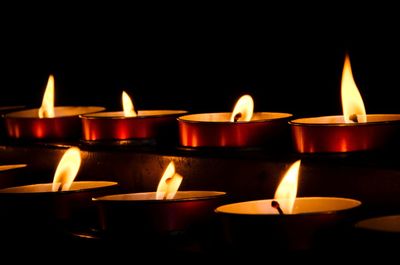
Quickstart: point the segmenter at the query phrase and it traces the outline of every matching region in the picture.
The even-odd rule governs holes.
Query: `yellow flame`
[[[298,174],[301,162],[301,160],[298,160],[292,164],[281,181],[275,193],[274,199],[279,202],[281,208],[283,212],[288,214],[292,213],[297,193],[298,179]]]
[[[47,84],[45,92],[43,96],[42,103],[41,107],[40,107],[38,112],[39,118],[51,118],[55,116],[54,111],[54,76],[50,74]]]
[[[137,114],[134,108],[134,106],[131,99],[128,94],[124,91],[122,93],[122,99],[124,115],[126,117],[133,117],[137,116]]]
[[[252,119],[254,107],[254,102],[251,96],[249,95],[243,95],[237,102],[231,115],[230,121],[232,122],[239,121],[249,121]]]
[[[81,161],[80,149],[77,147],[70,147],[64,154],[59,163],[54,176],[52,188],[52,191],[65,190],[69,190],[78,172],[80,167]]]
[[[173,161],[171,161],[167,167],[158,185],[156,194],[156,198],[157,200],[166,199],[173,199],[175,195],[178,190],[183,178],[182,176],[175,172],[175,167]]]
[[[349,55],[346,54],[345,61],[343,69],[341,87],[341,92],[342,104],[344,120],[346,123],[357,122],[367,122],[365,106],[363,102],[362,97],[355,83],[352,72]]]

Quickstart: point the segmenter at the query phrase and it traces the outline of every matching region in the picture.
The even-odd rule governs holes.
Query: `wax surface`
[[[111,201],[137,201],[156,200],[156,192],[145,192],[141,193],[137,193],[119,194],[104,196],[96,199],[96,200]],[[175,196],[172,200],[190,200],[205,199],[212,198],[225,195],[225,192],[211,191],[178,191]]]
[[[373,123],[380,123],[398,121],[400,122],[400,114],[368,114],[367,117],[367,122],[365,123],[358,123],[354,122],[346,123],[342,115],[332,116],[327,116],[315,117],[296,119],[291,121],[290,123],[296,125],[303,125],[301,124],[309,125],[316,124],[314,125],[331,124],[333,125],[338,124],[348,125],[350,126],[355,125],[359,125]]]
[[[105,109],[104,107],[90,106],[60,106],[54,108],[55,116],[56,119],[58,117],[77,116],[81,114],[91,113],[101,111]],[[39,118],[38,113],[38,109],[30,109],[26,110],[18,111],[10,113],[9,113],[5,115],[6,117],[15,118]],[[44,119],[52,119],[50,118],[41,118]]]
[[[234,123],[230,121],[230,119],[231,113],[227,112],[223,112],[225,113],[207,113],[195,114],[187,115],[179,117],[179,120],[183,121],[192,122],[223,122]],[[292,114],[286,113],[264,112],[255,112],[253,115],[252,119],[249,121],[239,121],[235,123],[244,123],[273,120],[275,119],[279,119],[288,118],[292,116]]]
[[[0,190],[0,193],[39,193],[52,192],[52,183],[38,183],[40,184],[36,184],[20,186],[11,187]],[[66,191],[60,191],[62,192],[81,191],[79,190],[93,189],[111,186],[117,185],[117,183],[115,182],[103,181],[74,181],[71,186],[70,190]]]
[[[187,113],[187,111],[181,110],[141,110],[143,111],[138,111],[138,116],[130,117],[125,117],[123,111],[105,112],[100,112],[84,115],[85,118],[138,118],[152,116],[159,116],[178,115]]]

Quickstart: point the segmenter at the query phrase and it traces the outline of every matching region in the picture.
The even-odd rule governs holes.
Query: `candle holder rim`
[[[31,109],[26,109],[7,113],[3,115],[4,118],[21,119],[38,119],[43,120],[58,119],[76,117],[83,114],[84,113],[80,113],[68,114],[60,116],[50,117],[46,117],[40,118],[39,116],[35,117],[29,116],[18,116],[22,113],[29,112],[34,112],[39,110],[39,108],[29,108]],[[107,108],[100,106],[74,106],[70,105],[72,106],[55,106],[54,109],[57,110],[61,110],[71,108],[77,109],[79,108],[86,109],[89,111],[83,112],[86,114],[102,111],[103,111]]]
[[[110,187],[117,186],[119,182],[109,181],[87,180],[83,180],[85,181],[75,181],[72,183],[79,184],[83,184],[95,182],[101,184],[105,184],[103,185],[86,188],[80,189],[75,189],[59,191],[50,191],[52,190],[46,191],[16,192],[12,192],[19,189],[44,185],[45,186],[52,186],[52,183],[46,182],[48,183],[38,183],[18,186],[14,186],[0,189],[0,194],[6,195],[7,194],[11,195],[18,196],[18,194],[22,195],[33,194],[67,194],[85,191],[92,190],[100,189]]]
[[[366,116],[374,117],[379,116],[384,116],[382,115],[389,116],[387,115],[394,116],[398,116],[398,119],[379,121],[356,122],[349,123],[341,122],[331,122],[333,123],[323,122],[319,123],[315,122],[302,122],[302,121],[321,118],[339,118],[344,116],[342,115],[319,116],[317,117],[306,117],[290,120],[288,123],[293,126],[314,127],[343,127],[366,126],[384,124],[395,124],[399,123],[400,125],[400,114],[367,114]]]
[[[227,192],[217,191],[209,191],[192,190],[188,191],[179,191],[176,193],[210,193],[206,196],[193,196],[185,198],[176,198],[170,199],[158,200],[154,198],[146,199],[121,199],[123,198],[116,199],[112,199],[120,197],[133,194],[138,196],[143,195],[147,195],[156,194],[156,192],[148,192],[126,193],[115,194],[92,198],[93,202],[94,201],[105,203],[124,203],[128,204],[133,203],[153,203],[184,202],[191,201],[208,200],[217,198],[221,198],[227,196]]]
[[[271,114],[280,114],[283,116],[276,118],[267,118],[254,120],[246,121],[239,121],[235,122],[227,121],[211,121],[195,120],[191,120],[187,118],[192,117],[204,115],[220,115],[222,114],[227,115],[231,115],[231,112],[216,112],[212,113],[200,113],[184,115],[177,118],[178,121],[181,122],[199,124],[199,123],[206,124],[233,124],[231,125],[240,124],[247,124],[263,122],[270,121],[275,121],[288,119],[294,116],[293,115],[292,113],[280,112],[254,112],[254,114],[270,115]]]
[[[391,214],[393,215],[377,216],[361,220],[354,224],[354,227],[358,229],[362,229],[370,231],[375,231],[387,233],[393,233],[400,234],[400,225],[399,225],[398,225],[398,229],[396,230],[390,229],[392,230],[382,228],[382,227],[373,226],[373,227],[367,225],[371,222],[378,221],[391,221],[391,219],[395,218],[398,220],[394,223],[399,224],[400,217],[400,215],[398,214]]]
[[[165,109],[161,110],[141,110],[138,111],[139,115],[137,116],[129,116],[131,117],[123,116],[123,111],[114,111],[100,112],[83,114],[79,115],[80,118],[85,119],[137,119],[155,118],[160,117],[175,117],[175,116],[184,114],[189,112],[186,110],[181,110]],[[169,111],[172,113],[162,114],[153,115],[149,114],[145,115],[140,115],[141,111],[151,112],[154,111],[154,112],[161,111]],[[116,114],[121,113],[121,116],[101,116],[101,114],[105,114],[106,113],[114,113]]]
[[[339,213],[346,212],[359,207],[363,204],[360,200],[350,198],[342,197],[297,197],[296,200],[318,199],[327,200],[336,200],[338,199],[351,202],[355,204],[350,207],[334,210],[329,210],[310,212],[300,213],[296,213],[280,215],[278,213],[242,213],[229,211],[221,211],[221,208],[228,205],[237,205],[242,203],[251,202],[269,202],[274,199],[266,199],[246,201],[227,204],[219,206],[213,212],[224,215],[237,216],[256,216],[263,217],[270,216],[273,218],[274,215],[277,218],[281,218],[282,216],[286,216],[286,218],[294,218],[297,216],[306,216],[323,215],[327,215],[335,213]]]

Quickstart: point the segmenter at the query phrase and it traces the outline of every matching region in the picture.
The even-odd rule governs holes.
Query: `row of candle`
[[[11,224],[17,218],[23,221],[29,219],[35,225],[46,225],[59,222],[83,225],[90,225],[95,220],[91,209],[96,206],[100,217],[101,229],[110,234],[119,236],[133,232],[135,236],[148,236],[185,230],[204,225],[213,219],[214,214],[218,214],[230,230],[230,238],[240,235],[238,240],[243,240],[242,236],[253,236],[256,228],[260,234],[278,232],[277,239],[290,244],[281,247],[293,249],[306,249],[312,247],[316,235],[324,230],[334,228],[347,220],[362,203],[357,200],[346,198],[324,197],[308,197],[296,198],[298,178],[301,160],[294,162],[287,171],[280,183],[273,199],[239,202],[224,204],[227,194],[222,191],[179,191],[179,187],[184,178],[176,171],[174,163],[170,162],[159,182],[155,192],[127,193],[118,193],[118,183],[109,181],[75,181],[81,162],[80,149],[72,146],[63,155],[54,174],[53,182],[4,188],[0,190],[0,214],[3,220],[11,220]]]
[[[184,110],[149,110],[137,111],[128,95],[124,91],[122,96],[123,106],[123,111],[109,112],[102,107],[54,107],[54,78],[50,75],[43,99],[42,106],[38,109],[22,110],[4,115],[7,133],[10,138],[21,139],[57,139],[83,136],[83,140],[91,142],[114,140],[147,139],[156,139],[164,136],[173,140],[179,132],[179,144],[184,147],[267,147],[274,144],[282,144],[287,138],[290,124],[295,148],[300,153],[327,152],[345,152],[381,149],[393,145],[396,141],[400,119],[400,114],[367,114],[360,94],[355,84],[351,69],[349,57],[346,57],[343,69],[341,90],[342,96],[343,115],[293,119],[293,115],[289,113],[265,112],[253,112],[254,106],[253,99],[248,95],[241,97],[232,112],[189,114]]]

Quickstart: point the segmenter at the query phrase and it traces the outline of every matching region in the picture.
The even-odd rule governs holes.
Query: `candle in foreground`
[[[43,183],[11,187],[0,189],[0,217],[4,222],[8,224],[10,229],[15,232],[12,228],[22,231],[31,233],[35,231],[40,232],[64,229],[68,229],[85,227],[91,225],[96,219],[96,212],[92,203],[92,197],[109,194],[116,191],[117,183],[108,181],[74,181],[80,167],[81,161],[80,150],[76,147],[71,147],[65,152],[58,165],[52,183]]]
[[[43,98],[42,104],[40,108],[22,110],[8,113],[4,115],[5,124],[7,136],[12,139],[27,139],[31,140],[35,139],[46,140],[75,139],[80,138],[82,129],[79,118],[79,114],[92,113],[104,110],[104,107],[92,106],[54,106],[54,77],[50,74]]]
[[[116,237],[132,236],[132,234],[137,238],[142,237],[151,241],[157,236],[167,235],[171,233],[177,233],[191,231],[198,229],[205,229],[213,220],[215,207],[221,204],[226,194],[225,192],[213,191],[177,191],[183,178],[175,170],[174,162],[170,162],[159,182],[156,192],[143,192],[137,193],[117,194],[100,197],[94,199],[98,206],[103,229],[106,233]]]
[[[83,128],[83,139],[87,141],[109,141],[132,140],[141,140],[168,141],[173,142],[177,135],[177,124],[176,117],[187,113],[187,111],[181,110],[142,110],[136,111],[134,106],[128,94],[124,90],[122,94],[123,111],[101,112],[90,114],[85,114],[80,116]]]
[[[343,115],[302,118],[290,121],[294,145],[296,150],[301,153],[332,152],[348,152],[372,150],[380,150],[390,148],[399,144],[398,135],[400,132],[400,114],[366,114],[365,107],[360,93],[353,78],[349,56],[346,55],[342,76],[341,91]]]
[[[220,206],[215,210],[221,218],[227,231],[226,236],[228,243],[235,247],[253,248],[289,249],[293,250],[310,249],[318,244],[317,237],[330,230],[334,231],[350,221],[355,209],[361,205],[360,201],[348,198],[328,197],[296,197],[297,192],[298,174],[301,162],[298,160],[292,164],[277,189],[275,194],[274,199],[270,199],[239,202]],[[250,242],[257,242],[255,245]]]
[[[178,118],[179,126],[180,145],[186,147],[241,147],[266,147],[270,148],[278,146],[280,148],[290,140],[288,121],[292,114],[287,113],[267,112],[253,112],[254,104],[252,97],[249,95],[244,95],[238,101],[232,113],[223,112],[221,113],[207,113],[184,115]]]

